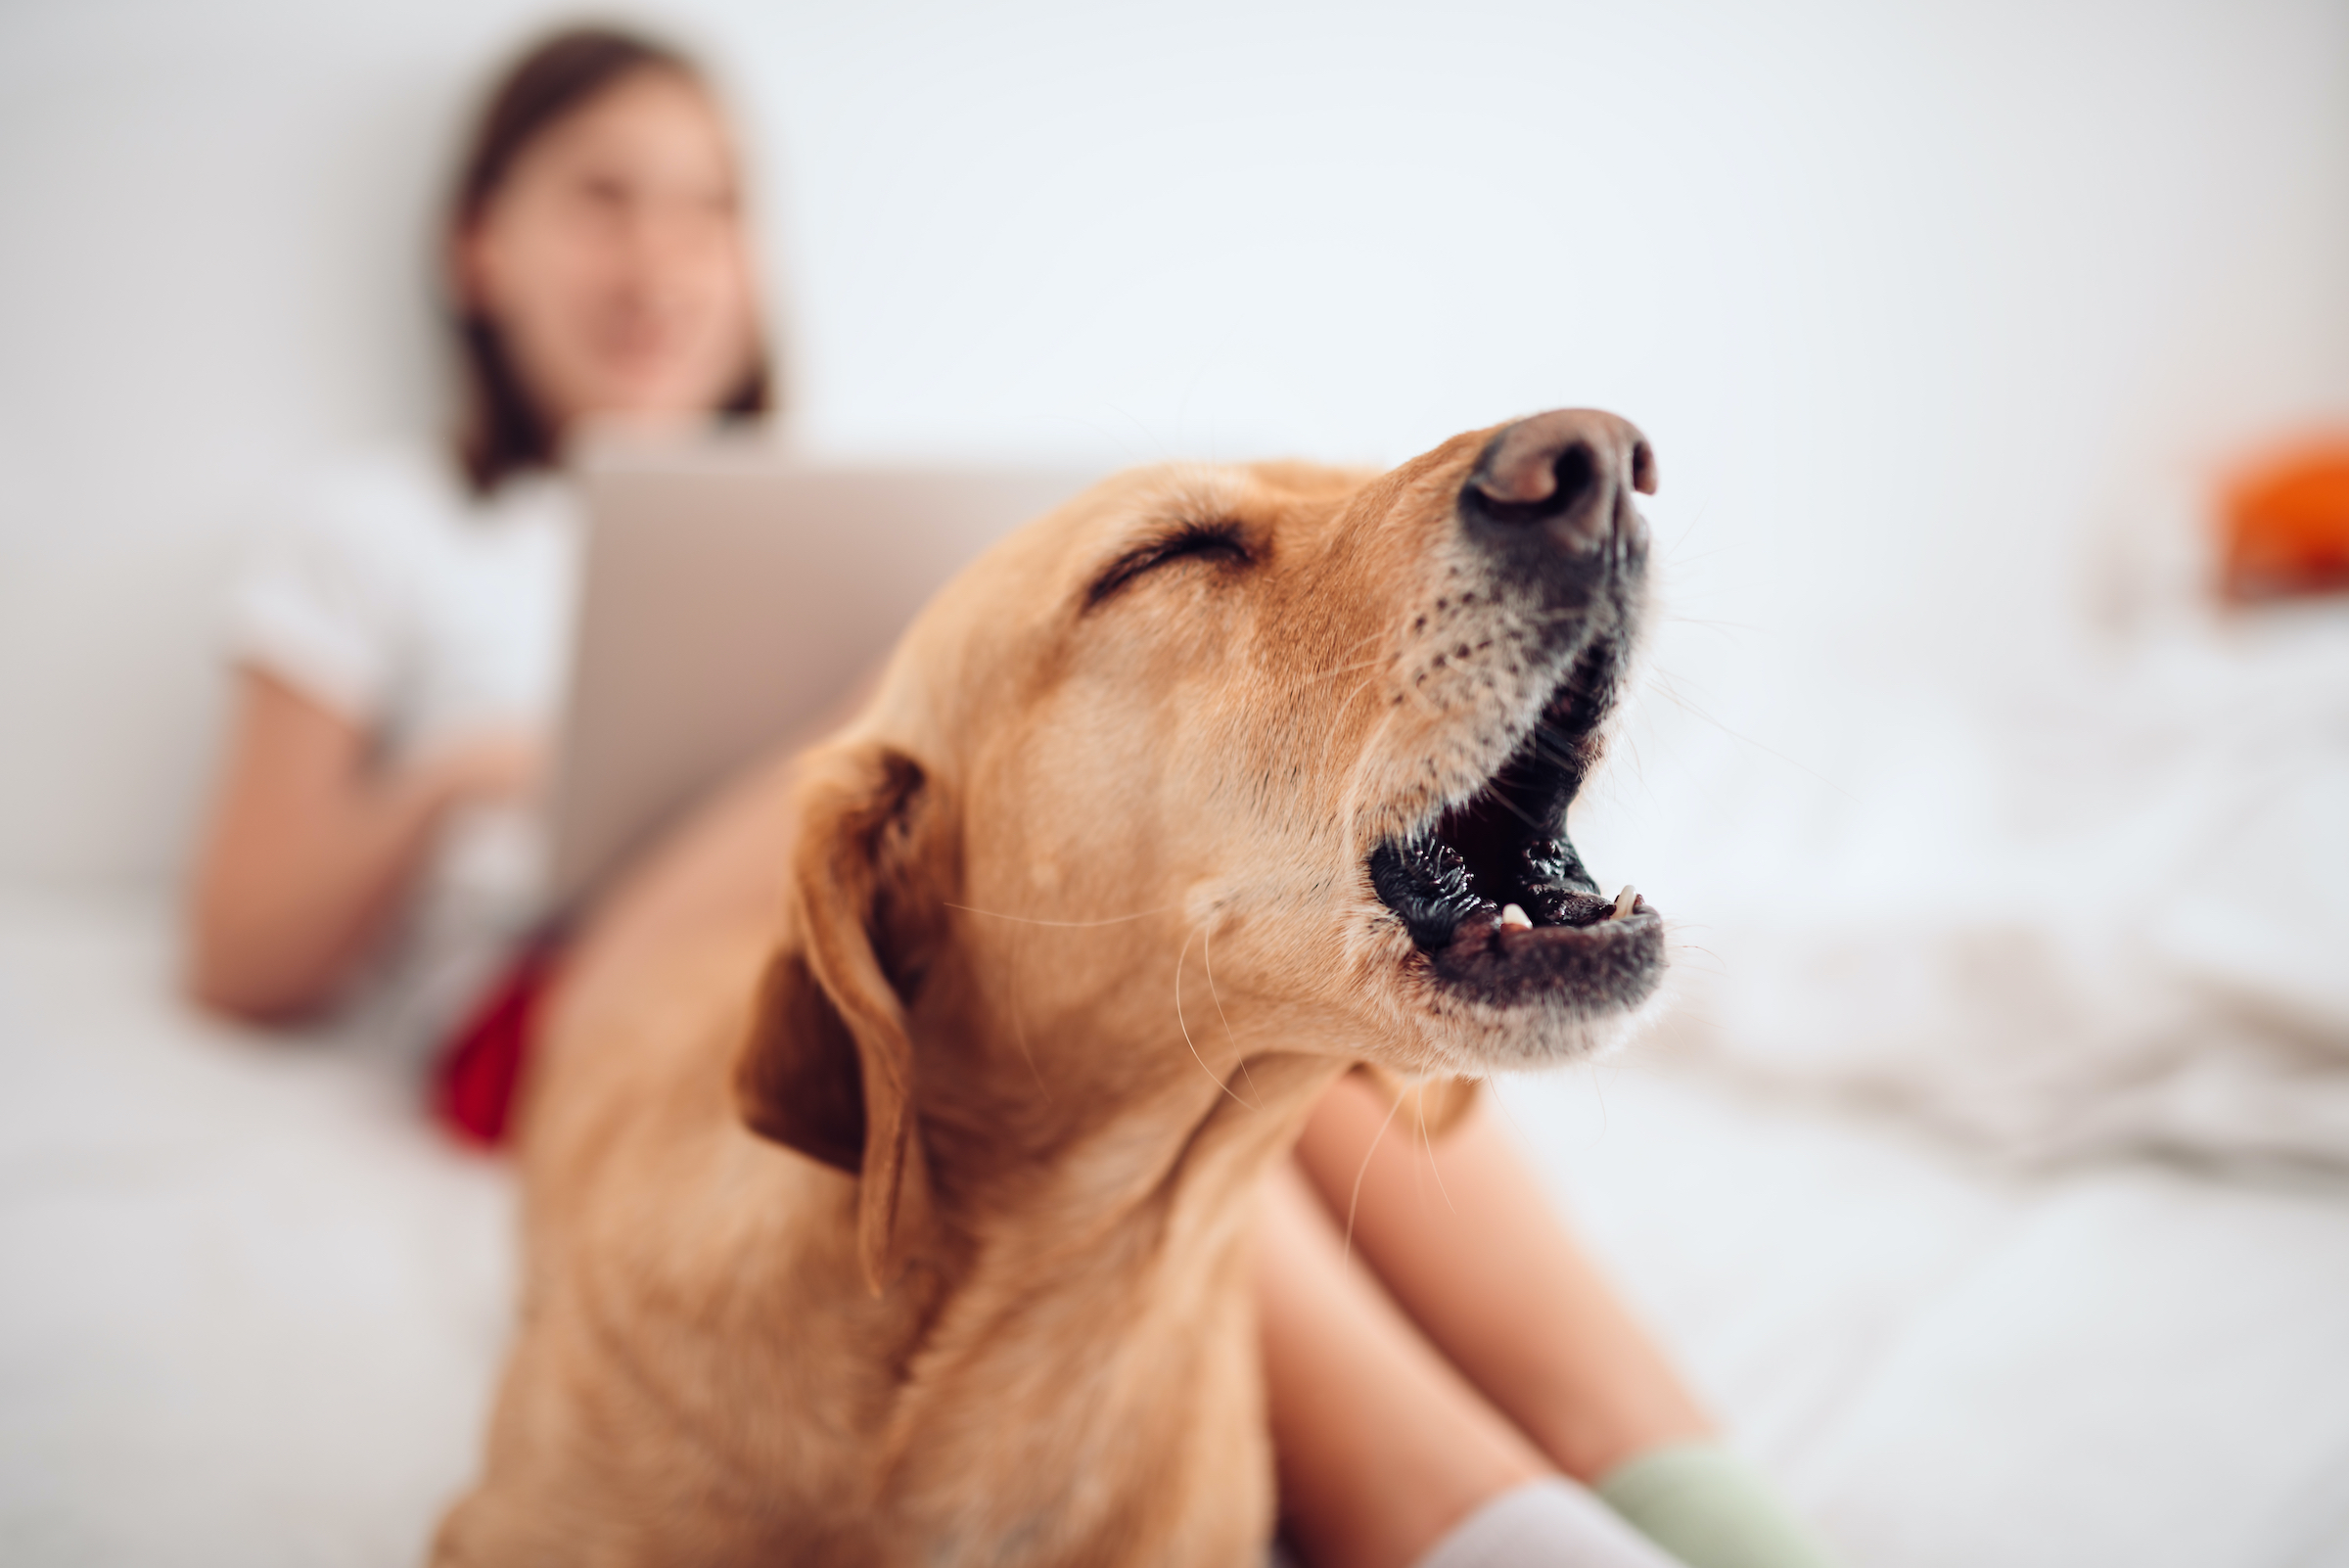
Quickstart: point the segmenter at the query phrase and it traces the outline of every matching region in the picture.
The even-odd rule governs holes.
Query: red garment
[[[523,945],[466,1021],[445,1042],[435,1072],[434,1110],[438,1120],[461,1139],[484,1148],[498,1148],[507,1141],[518,1084],[530,1053],[542,1001],[560,970],[564,949],[559,940],[545,936]]]

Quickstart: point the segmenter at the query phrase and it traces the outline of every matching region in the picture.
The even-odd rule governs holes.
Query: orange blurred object
[[[2281,450],[2243,472],[2226,490],[2221,591],[2231,600],[2248,601],[2349,590],[2349,435],[2314,440]]]

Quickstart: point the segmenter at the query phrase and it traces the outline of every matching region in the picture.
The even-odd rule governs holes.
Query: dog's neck
[[[896,1442],[929,1444],[936,1410],[955,1407],[952,1390],[1005,1386],[1009,1368],[1049,1367],[1079,1401],[1054,1432],[998,1435],[995,1441],[1036,1445],[1038,1465],[1057,1463],[1057,1449],[1086,1443],[1120,1448],[1182,1426],[1177,1417],[1205,1386],[1256,1379],[1246,1246],[1262,1176],[1288,1152],[1320,1094],[1349,1065],[1339,1056],[1281,1049],[1242,1058],[1236,1043],[1201,1062],[1176,1038],[1173,1056],[1159,1039],[1057,1038],[1050,1032],[972,1024],[966,1012],[954,1038],[915,1031],[921,1136],[933,1193],[933,1234],[914,1247],[906,1283],[921,1304],[907,1318]],[[1255,1396],[1244,1392],[1235,1408],[1262,1409]],[[1215,1442],[1254,1441],[1224,1432]]]
[[[1125,1040],[1091,1029],[1071,1035],[981,1023],[958,1027],[953,1038],[917,1041],[917,1097],[924,1145],[943,1224],[985,1251],[1016,1236],[1021,1244],[1082,1256],[1123,1225],[1155,1226],[1208,1213],[1247,1208],[1258,1176],[1291,1147],[1313,1101],[1346,1065],[1337,1057],[1289,1051],[1245,1055],[1232,1045],[1198,1056],[1180,1039]]]

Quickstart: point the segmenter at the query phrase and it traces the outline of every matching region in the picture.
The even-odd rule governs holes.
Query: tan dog
[[[693,851],[712,878],[740,877],[779,823],[795,833],[780,936],[755,897],[695,898],[654,873],[627,935],[588,942],[546,1040],[526,1144],[530,1247],[525,1311],[479,1484],[442,1526],[438,1563],[1253,1565],[1271,1530],[1272,1477],[1244,1255],[1256,1189],[1325,1085],[1359,1060],[1415,1079],[1558,1061],[1596,1047],[1656,987],[1663,934],[1652,911],[1599,898],[1563,837],[1564,807],[1589,765],[1634,635],[1647,541],[1629,492],[1654,487],[1646,442],[1610,415],[1562,411],[1458,438],[1380,478],[1292,466],[1142,472],[1109,483],[1003,542],[943,592],[903,640],[862,716],[801,761],[787,798],[761,783]]]

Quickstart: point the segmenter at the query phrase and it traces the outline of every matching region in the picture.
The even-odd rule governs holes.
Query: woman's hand
[[[494,731],[472,735],[438,750],[418,761],[410,771],[418,789],[444,808],[461,805],[528,801],[537,795],[544,771],[544,750],[535,737],[521,731]]]
[[[403,899],[445,813],[460,805],[520,799],[534,791],[541,770],[539,747],[526,736],[504,732],[469,737],[388,778],[372,765],[373,737],[345,717],[265,673],[249,669],[242,676],[237,719],[219,796],[199,853],[191,896],[188,990],[197,1001],[217,1011],[253,1022],[286,1022],[320,1008],[343,987]]]

